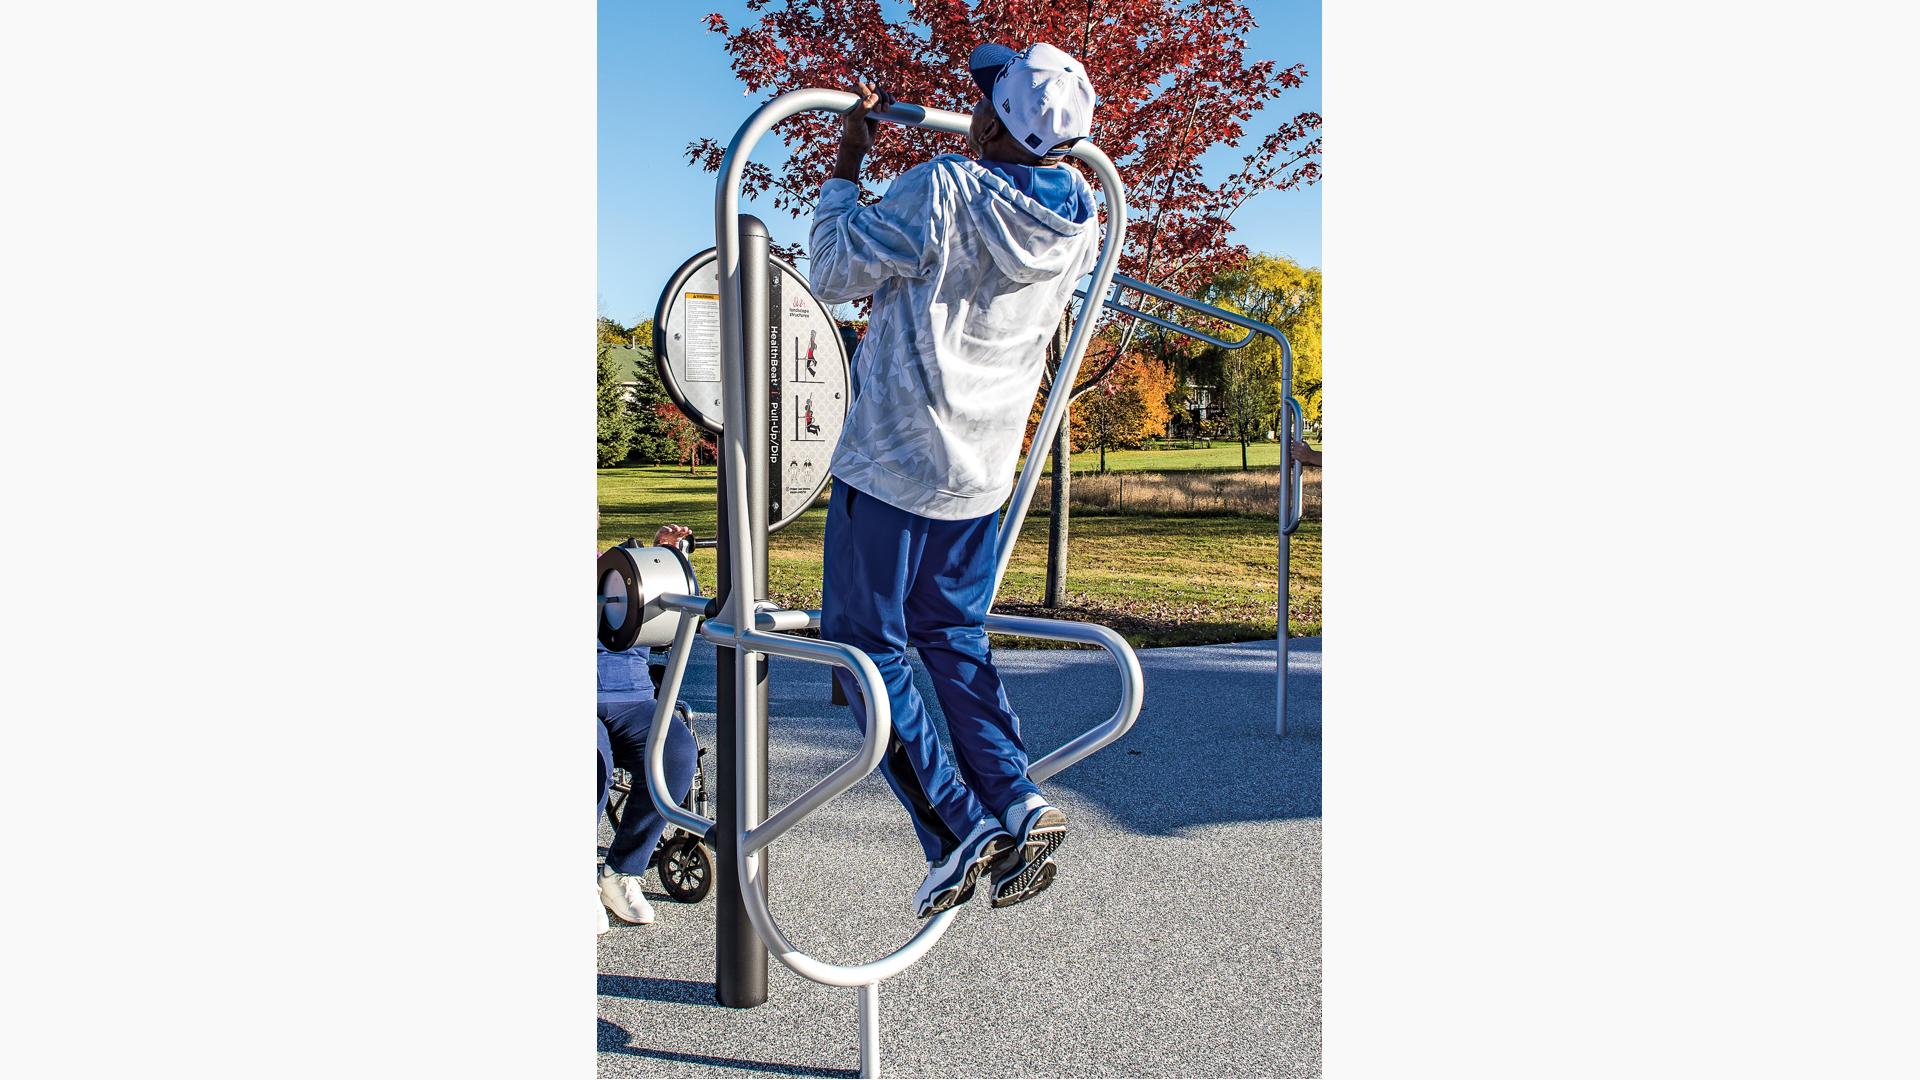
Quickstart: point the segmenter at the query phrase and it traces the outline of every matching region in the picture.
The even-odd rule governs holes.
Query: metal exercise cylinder
[[[641,546],[630,542],[610,548],[599,556],[597,569],[600,604],[597,635],[601,644],[609,650],[619,652],[639,647],[669,644],[678,625],[680,615],[660,603],[662,596],[695,592],[691,566],[681,551],[669,547]]]
[[[768,409],[748,388],[768,386],[768,233],[759,218],[743,214],[739,219],[738,258],[731,274],[722,265],[722,305],[731,299],[736,315],[722,326],[741,330],[737,340],[723,328],[723,394],[728,398],[719,473],[718,590],[727,612],[748,611],[766,593]],[[723,639],[716,642],[716,752],[719,761],[716,810],[718,866],[729,867],[739,860],[739,835],[766,814],[766,657],[749,654],[746,660]],[[767,1001],[768,952],[753,928],[736,874],[716,874],[716,995],[722,1006],[751,1008]],[[765,889],[764,867],[757,887]]]

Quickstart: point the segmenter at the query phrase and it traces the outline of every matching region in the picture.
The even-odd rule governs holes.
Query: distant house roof
[[[642,350],[629,345],[615,345],[610,350],[612,355],[621,366],[621,384],[631,384],[639,381],[639,371],[642,364],[649,371],[653,370],[653,361],[650,350]]]

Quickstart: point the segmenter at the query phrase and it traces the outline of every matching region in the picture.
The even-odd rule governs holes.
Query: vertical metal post
[[[1290,537],[1284,526],[1290,504],[1289,495],[1290,471],[1287,465],[1288,450],[1283,449],[1281,470],[1280,497],[1279,560],[1277,652],[1277,710],[1276,731],[1277,737],[1285,737],[1288,699],[1287,692],[1289,657]]]
[[[768,417],[768,233],[757,217],[740,217],[741,254],[738,281],[743,349],[737,369],[721,371],[723,379],[735,384],[745,403],[742,431],[723,431],[723,436],[744,439],[748,450],[741,476],[729,472],[726,453],[720,456],[717,595],[738,599],[737,609],[748,611],[766,594]],[[717,645],[716,746],[718,781],[716,854],[719,867],[735,866],[739,835],[766,816],[766,657],[750,655],[745,679],[756,688],[743,709],[737,692],[738,652],[729,646]],[[722,1005],[737,1008],[755,1007],[767,1001],[768,952],[752,926],[741,896],[737,874],[716,873],[716,996]],[[753,554],[751,580],[736,582],[730,557],[738,528],[747,530],[747,545]],[[731,494],[734,483],[746,488],[747,521],[733,521]],[[765,888],[767,855],[763,850],[760,887]]]
[[[860,1014],[859,1023],[859,1076],[863,1078],[874,1078],[880,1076],[880,1052],[878,1006],[879,982],[856,987]]]
[[[1304,435],[1304,415],[1295,405],[1293,397],[1293,356],[1290,344],[1283,335],[1275,334],[1282,351],[1283,381],[1283,397],[1281,407],[1281,441],[1278,527],[1279,558],[1278,609],[1276,641],[1277,695],[1276,735],[1283,738],[1286,731],[1288,701],[1287,690],[1289,674],[1290,536],[1299,523],[1292,516],[1296,497],[1293,450],[1294,439]]]

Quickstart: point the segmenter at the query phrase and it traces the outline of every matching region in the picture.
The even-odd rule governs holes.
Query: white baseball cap
[[[1082,64],[1051,44],[1035,43],[1017,53],[1003,45],[988,43],[976,47],[969,56],[968,68],[1006,128],[1038,157],[1061,158],[1074,143],[1090,134],[1096,95]]]

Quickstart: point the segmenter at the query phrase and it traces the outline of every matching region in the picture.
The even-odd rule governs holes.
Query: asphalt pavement
[[[1274,733],[1274,654],[1272,642],[1141,650],[1147,690],[1143,713],[1127,736],[1044,785],[1071,822],[1055,886],[1029,903],[992,911],[982,890],[926,958],[881,987],[882,1072],[891,1076],[1318,1076],[1320,1069],[1320,639],[1292,642],[1288,735]],[[621,924],[599,939],[599,1076],[854,1076],[858,1056],[855,992],[812,983],[769,960],[769,1002],[744,1011],[714,1001],[714,900],[686,906],[667,898],[655,879],[649,891],[659,918],[651,927]],[[797,947],[825,960],[851,964],[883,956],[914,932],[910,899],[926,868],[904,812],[877,772],[794,828],[771,847],[772,910]],[[1110,660],[1101,652],[996,649],[996,659],[1035,757],[1110,716],[1119,695]],[[769,804],[782,805],[854,751],[858,734],[846,708],[831,705],[826,668],[776,658],[771,673]],[[685,693],[702,746],[713,746],[714,653],[703,641],[690,661]]]

